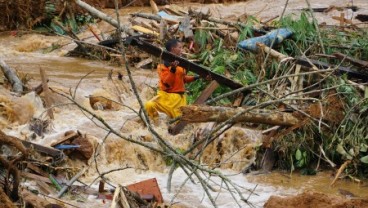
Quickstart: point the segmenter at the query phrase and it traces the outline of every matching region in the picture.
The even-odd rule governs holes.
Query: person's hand
[[[206,81],[212,81],[211,75],[207,75],[205,78]],[[199,75],[194,75],[194,80],[197,80],[201,78]]]
[[[177,67],[179,63],[180,62],[176,60],[170,63],[171,68],[170,71],[170,72],[175,73],[176,71],[176,67]]]
[[[205,80],[208,81],[212,81],[212,78],[210,74],[206,76]]]

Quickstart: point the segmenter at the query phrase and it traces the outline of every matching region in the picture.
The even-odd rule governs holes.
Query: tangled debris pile
[[[17,29],[18,30],[28,30],[33,29],[39,26],[45,26],[50,27],[55,31],[60,33],[62,28],[60,25],[69,26],[75,31],[79,24],[87,23],[91,21],[90,16],[86,15],[84,11],[78,7],[76,5],[73,0],[61,0],[63,1],[55,0],[16,0],[12,1],[0,0],[0,13],[4,15],[0,15],[0,32]],[[114,0],[86,0],[85,2],[97,8],[115,8]],[[125,6],[150,6],[150,0],[138,0],[134,1],[126,0],[117,0],[119,8]],[[219,2],[216,0],[207,0],[200,3],[223,3],[227,0]],[[166,0],[159,0],[155,2],[160,5],[164,5],[170,2]],[[182,1],[170,1],[171,3],[180,2]]]
[[[201,108],[183,109],[182,121],[188,122],[223,121],[242,121],[265,124],[271,120],[263,113],[253,111],[257,109],[270,110],[267,114],[275,115],[276,112],[283,112],[282,117],[288,122],[295,117],[299,121],[289,126],[278,123],[265,133],[264,147],[276,151],[278,156],[277,163],[279,167],[293,170],[296,168],[303,169],[306,174],[315,172],[319,167],[311,167],[314,161],[324,161],[333,168],[341,165],[346,161],[350,161],[346,173],[351,177],[367,174],[367,139],[368,133],[365,127],[367,110],[367,90],[365,85],[368,80],[367,61],[368,54],[367,29],[341,17],[338,26],[330,25],[318,25],[312,13],[302,12],[300,16],[287,16],[262,22],[251,16],[244,14],[242,18],[232,22],[214,18],[210,14],[184,9],[173,5],[163,7],[159,12],[156,5],[151,8],[156,14],[138,13],[132,14],[131,27],[121,27],[131,35],[133,29],[136,33],[147,36],[136,39],[126,38],[125,42],[153,55],[169,60],[180,60],[183,66],[203,77],[209,75],[223,86],[213,87],[202,102],[194,102],[206,85],[202,83],[195,83],[190,86],[191,92],[190,101],[197,103],[229,105],[236,99],[239,106],[244,107],[237,112],[228,115],[219,112],[229,113],[232,109]],[[187,58],[196,64],[187,63],[184,59],[168,54],[157,46],[165,40],[176,37],[184,41]],[[130,57],[136,57],[139,66],[151,63],[152,58],[140,60],[140,56],[134,56],[136,50],[126,50]],[[247,112],[255,112],[250,117],[244,120],[234,118]],[[120,42],[116,39],[99,43],[111,47]],[[258,129],[266,130],[271,126],[259,125]],[[234,81],[242,85],[230,84]],[[329,11],[337,8],[332,6]],[[277,117],[273,119],[280,121]]]
[[[331,186],[338,178],[346,177],[359,182],[368,172],[368,131],[367,127],[368,99],[367,83],[368,79],[368,50],[367,29],[341,15],[338,19],[339,25],[318,25],[310,8],[298,16],[282,16],[263,21],[245,14],[232,21],[214,18],[211,14],[172,5],[159,8],[151,3],[154,14],[138,13],[132,14],[131,26],[122,25],[84,4],[84,9],[117,27],[128,34],[121,36],[120,31],[111,35],[112,39],[101,41],[99,45],[77,40],[79,48],[78,54],[105,59],[125,55],[129,60],[123,59],[129,71],[129,62],[140,68],[149,65],[153,69],[158,62],[151,55],[170,60],[178,60],[192,73],[196,73],[203,77],[211,76],[212,82],[194,82],[191,86],[190,102],[197,105],[184,107],[182,118],[169,129],[172,134],[178,134],[188,123],[205,122],[213,122],[206,130],[190,139],[193,143],[185,150],[175,149],[158,135],[145,116],[138,112],[153,136],[149,142],[138,140],[123,136],[108,125],[105,120],[77,103],[72,95],[60,94],[99,121],[112,133],[130,143],[138,144],[166,158],[171,166],[168,183],[169,190],[173,172],[179,167],[184,170],[190,180],[196,177],[215,207],[215,201],[211,195],[212,188],[201,174],[220,178],[230,191],[235,190],[240,200],[234,197],[237,203],[250,203],[231,181],[213,168],[230,168],[246,172],[253,168],[269,171],[276,167],[293,171],[297,169],[308,175],[316,174],[320,168],[332,168],[338,170]],[[14,201],[18,201],[18,175],[35,179],[51,184],[58,190],[57,195],[61,197],[68,188],[74,193],[89,192],[97,193],[88,186],[77,187],[72,184],[86,171],[84,167],[77,171],[65,169],[54,164],[66,154],[71,158],[76,155],[86,162],[99,150],[94,139],[77,132],[67,132],[47,147],[26,143],[29,149],[39,151],[50,156],[35,156],[24,151],[25,147],[17,148],[23,155],[16,157],[11,153],[7,159],[1,158],[1,163],[5,168],[1,180],[4,192]],[[147,200],[140,199],[148,196],[138,195],[131,190],[119,186],[115,191],[113,203],[124,208],[126,203],[133,207],[139,202],[146,206],[153,201],[153,195]],[[233,129],[234,136],[226,135],[233,126],[252,128],[262,132],[263,144],[258,147],[250,145],[251,140],[239,140],[247,133]],[[161,44],[172,37],[184,41],[186,58],[178,57],[162,50]],[[105,98],[98,100],[91,96],[90,103],[94,110],[113,110],[112,102]],[[46,130],[47,122],[34,120],[33,130],[39,135]],[[50,185],[39,183],[43,196],[56,191],[50,189]],[[242,161],[253,161],[255,147],[259,150],[255,168]],[[64,179],[68,175],[75,176],[61,184],[55,177],[58,173]],[[9,136],[3,134],[1,144],[8,144]],[[43,80],[44,90],[48,90],[46,78]],[[125,51],[121,51],[121,39],[125,44]],[[332,7],[322,10],[327,12],[337,9]],[[24,165],[15,169],[16,163]],[[80,7],[82,1],[75,0]],[[68,33],[75,40],[75,34]],[[28,204],[34,201],[24,199]],[[224,146],[232,147],[225,150]]]
[[[290,170],[301,169],[303,174],[315,174],[321,164],[334,168],[342,166],[335,178],[339,178],[342,171],[346,167],[345,174],[352,178],[365,175],[367,171],[367,144],[368,133],[365,126],[368,109],[366,84],[368,80],[367,61],[368,55],[367,28],[358,26],[359,21],[347,21],[342,11],[341,18],[332,18],[339,21],[339,25],[318,25],[310,9],[297,16],[290,15],[261,22],[254,17],[245,14],[236,21],[227,21],[211,17],[211,13],[202,13],[191,9],[187,10],[171,4],[158,11],[157,6],[151,6],[154,14],[140,13],[132,13],[131,27],[119,27],[129,35],[140,34],[141,38],[126,38],[125,43],[135,46],[144,51],[167,60],[178,60],[189,70],[202,76],[211,75],[214,80],[220,83],[222,87],[212,86],[210,92],[205,90],[207,94],[199,96],[207,84],[195,83],[190,86],[191,91],[190,102],[197,104],[233,105],[242,106],[236,113],[230,113],[231,109],[222,108],[184,107],[182,121],[171,132],[175,134],[183,128],[185,122],[202,122],[223,121],[222,127],[242,121],[261,124],[254,127],[265,132],[263,151],[270,149],[277,154],[276,165]],[[160,49],[160,44],[169,38],[178,38],[184,42],[187,58],[193,62],[189,63],[184,59],[171,55]],[[275,116],[278,111],[287,123],[296,118],[295,124],[286,125],[280,123],[269,126],[270,119],[267,115]],[[153,62],[151,57],[143,59],[128,48],[127,53],[139,61],[138,66],[146,65]],[[118,38],[99,43],[112,48],[118,43]],[[238,119],[248,112],[252,112],[257,115],[250,115],[245,119]],[[270,110],[266,113],[254,111],[257,109]],[[97,12],[85,8],[95,15],[102,16]],[[326,12],[342,8],[330,7]],[[193,100],[198,97],[202,98],[201,103]],[[114,25],[109,19],[102,18]],[[238,83],[245,86],[236,85],[231,82]],[[281,121],[276,116],[274,120]],[[360,9],[354,6],[355,11]]]

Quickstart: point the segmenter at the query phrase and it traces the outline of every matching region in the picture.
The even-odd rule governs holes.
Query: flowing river
[[[13,35],[3,32],[0,36],[0,55],[7,64],[22,74],[26,74],[32,78],[28,84],[34,87],[40,84],[40,68],[44,69],[49,79],[49,86],[65,93],[76,92],[75,101],[90,109],[88,96],[99,95],[108,97],[120,101],[123,105],[111,111],[95,111],[96,114],[102,117],[115,129],[119,129],[127,136],[144,141],[152,141],[152,137],[134,112],[130,108],[139,110],[139,104],[130,87],[130,83],[125,69],[114,64],[100,61],[66,57],[63,56],[76,45],[67,38],[34,34]],[[180,169],[174,172],[172,183],[172,193],[168,192],[166,186],[168,169],[163,158],[142,147],[138,147],[113,136],[109,136],[103,151],[103,156],[98,162],[99,169],[105,171],[127,166],[135,168],[114,172],[106,176],[111,183],[126,185],[146,179],[156,178],[166,203],[173,199],[174,206],[181,207],[211,207],[211,203],[198,183],[194,184],[189,181],[182,185],[186,178],[186,174]],[[289,196],[309,190],[338,195],[342,194],[342,190],[348,191],[359,197],[368,198],[368,187],[348,180],[339,180],[333,188],[329,186],[333,178],[332,172],[328,171],[318,172],[317,176],[302,176],[298,173],[288,173],[278,172],[256,175],[239,173],[240,168],[234,165],[228,169],[221,170],[234,181],[247,199],[249,195],[249,202],[257,207],[261,207],[271,195]],[[91,120],[91,116],[87,116],[60,96],[53,95],[54,104],[58,105],[54,110],[55,118],[52,122],[52,127],[44,137],[35,139],[34,142],[46,145],[69,130],[77,130],[95,137],[100,144],[108,132],[100,128]],[[280,14],[283,8],[283,1],[264,1],[262,5],[257,5],[254,0],[249,2],[225,5],[208,5],[204,6],[197,4],[191,6],[210,10],[214,14],[225,16],[229,14],[240,15],[246,12],[250,14],[258,14],[266,19]],[[156,70],[132,69],[133,77],[143,101],[151,98],[157,81]],[[179,148],[187,148],[193,135],[193,131],[197,131],[197,126],[191,126],[181,134],[174,136],[168,135],[165,118],[161,116],[161,124],[155,128],[165,138]],[[219,179],[211,178],[211,183],[217,191],[212,193],[219,207],[234,207],[239,206],[233,201],[231,193],[224,191]],[[4,132],[22,138],[29,138],[31,133],[26,123],[21,125],[10,125]],[[260,133],[250,130],[244,130],[239,139],[248,140],[247,146],[260,143]],[[109,207],[109,204],[90,196],[81,202],[76,202],[77,206],[104,207]],[[88,184],[96,178],[97,174],[92,167],[81,180]],[[139,11],[150,11],[150,8],[126,8],[119,11],[123,15]],[[294,7],[288,13],[307,7],[299,1],[291,1],[289,5]],[[239,163],[243,166],[254,161],[254,152],[243,153],[249,158]],[[58,43],[65,46],[50,53],[44,51],[54,43]],[[102,31],[108,31],[113,28],[106,23],[100,22],[97,28]],[[31,103],[36,110],[36,115],[41,116],[44,109]],[[123,73],[123,81],[117,81],[116,76],[117,72]],[[86,38],[91,36],[91,32],[85,31],[79,37]],[[329,1],[317,6],[328,6],[338,1]],[[208,152],[207,157],[209,161],[214,157],[213,152]],[[113,81],[108,80],[108,73],[113,71]],[[79,167],[81,164],[71,162],[70,167]],[[240,135],[235,133],[224,137],[234,138]],[[113,10],[105,10],[108,14],[113,14]],[[98,182],[91,186],[97,189]],[[246,207],[247,203],[242,203],[241,207]],[[122,21],[126,20],[128,16],[123,16]],[[92,42],[96,42],[93,38],[89,38]],[[362,1],[361,5],[368,5]]]

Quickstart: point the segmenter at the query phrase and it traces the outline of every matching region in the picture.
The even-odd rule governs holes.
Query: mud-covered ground
[[[73,1],[45,0],[37,0],[27,1],[21,0],[5,1],[0,1],[0,23],[0,31],[13,30],[15,29],[28,30],[38,26],[47,25],[55,18],[60,20],[86,13],[83,9],[80,9]],[[199,3],[203,4],[212,3],[220,3],[237,2],[237,0],[198,0],[200,1],[192,0],[183,1],[173,0],[156,0],[156,5],[166,5],[172,3]],[[99,9],[111,8],[115,8],[115,0],[85,0],[83,1]],[[126,7],[137,6],[141,7],[150,5],[150,0],[118,0],[117,2],[119,8]]]
[[[28,74],[34,78],[30,82],[31,87],[40,84],[39,68],[45,69],[50,80],[49,86],[66,93],[73,91],[83,76],[92,71],[90,75],[83,79],[77,90],[76,100],[92,111],[88,97],[92,95],[103,95],[115,100],[121,100],[123,104],[137,110],[140,106],[130,88],[130,84],[124,68],[104,62],[69,58],[62,56],[76,46],[71,40],[60,37],[35,34],[13,35],[4,32],[0,38],[0,56],[13,68],[24,74]],[[253,195],[248,199],[257,207],[262,207],[271,195],[288,196],[299,193],[307,186],[313,186],[313,184],[302,184],[297,186],[292,182],[286,186],[284,181],[277,184],[273,183],[266,183],[267,179],[252,180],[238,173],[245,166],[253,162],[255,153],[254,148],[260,138],[260,132],[237,127],[221,137],[221,142],[208,148],[203,158],[204,162],[210,164],[225,158],[241,147],[244,151],[239,151],[233,161],[223,164],[222,169],[229,174],[235,174],[234,181],[244,187],[252,189],[259,184]],[[105,177],[112,183],[125,185],[152,177],[157,178],[165,201],[170,201],[182,184],[186,174],[181,171],[175,172],[173,179],[173,192],[169,193],[166,188],[167,170],[166,160],[161,156],[145,149],[112,136],[105,142],[103,154],[98,164],[102,170],[109,170],[127,165],[136,168],[110,174]],[[99,128],[77,108],[69,105],[61,105],[54,109],[55,119],[52,123],[52,127],[42,138],[38,137],[31,141],[46,145],[69,130],[79,130],[94,137],[99,144],[107,133]],[[267,20],[281,14],[284,8],[285,1],[279,0],[251,0],[245,2],[226,4],[214,4],[204,5],[196,3],[190,6],[194,8],[205,11],[209,10],[213,16],[231,20],[245,13],[255,16],[261,20]],[[14,107],[14,115],[18,117],[11,122],[5,119],[1,121],[1,126],[5,132],[23,139],[29,139],[32,133],[29,129],[27,121],[34,115],[38,116],[46,110],[38,103],[39,99],[32,97],[15,98],[5,92],[1,92],[2,102]],[[114,110],[104,111],[96,110],[96,114],[104,118],[125,135],[147,142],[154,140],[143,124],[131,110],[123,106],[116,106]],[[188,207],[212,207],[208,199],[203,200],[204,193],[197,184],[187,184],[173,202]],[[195,133],[200,133],[207,125],[196,126],[191,125],[178,136],[174,137],[167,133],[166,117],[162,115],[157,131],[161,134],[176,147],[185,149],[189,145]],[[155,71],[134,69],[133,74],[143,101],[151,98],[154,92],[151,88],[156,86],[157,76]],[[278,207],[274,204],[284,204],[280,207],[293,207],[303,205],[307,206],[303,197],[297,196],[294,201],[287,197],[287,202],[268,202],[267,207]],[[322,2],[310,0],[312,7],[346,6],[351,5],[352,1],[339,1],[327,0]],[[316,13],[319,22],[329,24],[339,24],[330,17],[340,15],[341,11],[335,10],[328,13]],[[307,6],[304,0],[290,1],[285,14],[298,13]],[[367,0],[360,0],[353,3],[360,8],[356,13],[346,9],[345,14],[352,18],[359,13],[367,13],[368,4]],[[75,202],[79,206],[102,207],[108,207],[108,205],[90,196],[84,199],[84,203]],[[229,193],[220,192],[219,203],[220,207],[232,207],[236,206]],[[128,14],[139,11],[151,12],[149,7],[121,8],[122,21],[127,22]],[[107,81],[107,74],[111,70],[115,73],[122,72],[124,76],[124,82],[118,82],[115,75],[112,81]],[[81,180],[88,184],[96,177],[96,170],[90,169]],[[93,26],[98,30],[105,32],[114,28],[104,22],[100,22]],[[77,35],[91,42],[97,42],[88,30]],[[343,185],[338,185],[342,188],[355,192],[366,190],[357,184],[355,188],[347,188]],[[49,54],[46,49],[57,43],[63,46]],[[66,103],[65,99],[53,94],[54,101],[59,104]],[[312,194],[305,197],[310,202],[314,197],[318,200],[326,197]],[[330,180],[314,182],[321,186],[329,187]],[[71,161],[66,166],[75,167],[80,167],[83,163]],[[338,188],[331,190],[330,194],[339,195]],[[221,145],[224,151],[220,154],[215,145]],[[106,13],[113,14],[112,9],[103,9]],[[28,181],[26,186],[35,186],[34,182]],[[278,176],[270,175],[275,180],[283,180]],[[187,3],[179,2],[179,6],[187,7]],[[97,190],[98,184],[92,184]],[[326,199],[325,202],[335,202]],[[323,192],[323,188],[317,189]],[[237,141],[235,146],[233,141]]]
[[[86,14],[86,12],[73,3],[69,5],[65,4],[61,1],[48,1],[44,0],[32,1],[14,0],[16,1],[0,1],[0,15],[0,31],[19,29],[23,30],[25,29],[29,30],[36,26],[48,25],[53,18],[57,17],[62,19],[67,17],[67,14],[71,15]],[[252,15],[257,17],[261,20],[268,20],[276,16],[281,14],[285,6],[286,1],[280,0],[189,0],[181,1],[175,0],[156,0],[155,2],[160,6],[172,3],[185,7],[189,5],[199,8],[209,8],[214,16],[220,16],[228,20],[233,19],[243,14]],[[337,9],[327,14],[322,12],[316,13],[316,17],[320,20],[320,23],[335,24],[338,22],[330,18],[333,16],[339,16],[343,12],[346,18],[354,21],[354,17],[358,14],[368,14],[368,2],[364,0],[328,0],[326,1],[310,0],[311,8],[348,7],[358,6],[358,10],[354,11],[350,9]],[[285,14],[294,13],[298,13],[303,9],[309,8],[304,0],[288,1],[287,9]],[[132,7],[142,7],[151,5],[149,0],[138,0],[134,1],[123,0],[119,1],[119,8]],[[114,8],[114,0],[86,0],[84,1],[99,9]],[[204,3],[210,6],[203,7]]]
[[[348,199],[344,197],[331,196],[321,193],[305,192],[307,193],[298,194],[297,196],[285,197],[285,198],[274,196],[271,197],[264,206],[266,208],[292,208],[296,207],[301,208],[307,208],[311,207],[316,208],[324,208],[328,207],[335,208],[358,207],[368,207],[368,199]]]

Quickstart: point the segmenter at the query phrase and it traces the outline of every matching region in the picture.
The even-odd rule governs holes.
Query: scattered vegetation
[[[368,131],[367,127],[368,101],[363,92],[351,84],[347,76],[307,76],[299,87],[301,92],[296,96],[315,100],[301,103],[297,101],[281,102],[276,105],[268,105],[268,109],[278,109],[282,106],[288,108],[292,105],[308,113],[312,118],[307,118],[300,126],[280,130],[273,138],[273,146],[278,156],[278,167],[292,170],[301,169],[303,174],[315,174],[319,164],[335,164],[339,166],[347,160],[352,161],[345,170],[346,174],[352,176],[366,176],[368,172]],[[368,46],[367,29],[332,27],[326,26],[321,28],[321,37],[318,36],[310,14],[305,12],[296,18],[291,15],[274,22],[271,28],[285,27],[291,29],[294,33],[292,38],[284,40],[281,44],[277,45],[275,49],[291,57],[305,56],[317,60],[332,64],[352,67],[347,62],[322,56],[322,51],[317,39],[322,38],[327,56],[337,52],[362,60],[367,60]],[[265,60],[266,54],[261,53],[257,54],[224,45],[225,39],[221,38],[214,38],[215,30],[197,30],[195,34],[195,40],[201,50],[194,56],[201,64],[222,75],[229,76],[234,80],[246,85],[293,73],[295,69],[293,62],[282,63],[271,57]],[[252,96],[253,104],[257,104],[274,99],[289,97],[284,95],[296,90],[290,80],[285,80],[273,84],[261,86],[253,90]],[[247,18],[246,27],[242,28],[238,41],[253,37],[252,27],[258,22],[253,18]],[[194,82],[187,88],[192,90],[188,100],[192,103],[208,83]],[[231,90],[220,86],[213,95],[215,97]],[[231,99],[223,99],[220,104],[229,104]],[[262,73],[262,65],[265,61],[264,71]],[[318,92],[307,94],[313,90]]]

